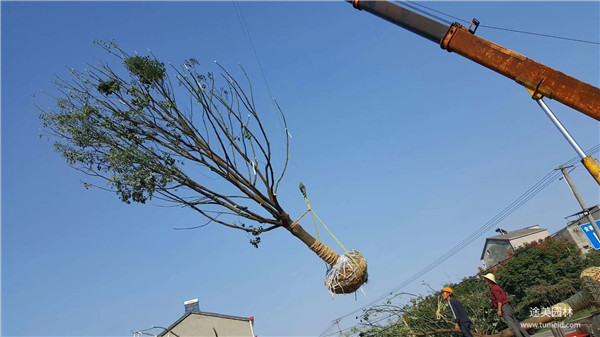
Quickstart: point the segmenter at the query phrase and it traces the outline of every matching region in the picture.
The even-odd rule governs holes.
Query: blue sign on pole
[[[585,224],[581,224],[580,227],[584,233],[588,238],[595,250],[600,250],[600,238],[597,236],[591,223],[587,223]],[[596,224],[600,225],[600,220],[595,222],[597,223]]]

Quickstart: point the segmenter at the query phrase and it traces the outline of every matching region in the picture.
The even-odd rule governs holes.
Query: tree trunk
[[[332,266],[336,263],[339,257],[337,253],[327,246],[320,241],[316,239],[302,228],[297,222],[293,222],[287,213],[283,213],[283,226],[293,235],[298,238],[304,243],[324,261],[328,264]]]

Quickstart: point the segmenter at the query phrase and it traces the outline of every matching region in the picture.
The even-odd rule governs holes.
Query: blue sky
[[[183,301],[198,297],[202,311],[255,317],[258,336],[314,336],[322,332],[333,319],[359,308],[387,292],[458,243],[507,206],[550,171],[576,155],[525,90],[517,84],[413,34],[342,2],[238,2],[245,26],[230,2],[2,2],[1,7],[2,273],[2,336],[128,336],[131,330],[170,325],[183,314]],[[35,105],[50,106],[52,102],[42,91],[52,92],[52,79],[67,75],[66,66],[80,69],[110,57],[91,42],[97,39],[115,40],[124,50],[144,54],[149,48],[159,59],[177,64],[192,56],[210,71],[214,59],[230,69],[240,63],[251,73],[262,114],[276,118],[270,95],[276,98],[286,114],[292,138],[291,166],[278,195],[286,211],[297,218],[307,207],[297,188],[299,180],[307,186],[313,208],[347,248],[359,249],[369,262],[370,280],[362,294],[330,297],[323,284],[325,264],[288,232],[280,230],[265,234],[259,249],[250,246],[246,234],[215,225],[194,231],[176,231],[171,228],[197,225],[204,221],[192,211],[147,205],[125,205],[112,193],[82,188],[83,176],[52,151],[52,141],[38,136],[41,125]],[[429,7],[469,21],[473,16],[486,25],[599,42],[600,10],[597,2],[426,2]],[[599,46],[506,32],[481,27],[477,34],[595,86],[599,85]],[[564,181],[555,182],[499,225],[510,230],[537,224],[556,232],[579,207]],[[421,279],[435,288],[476,273],[485,236]],[[546,101],[584,150],[600,143],[598,122],[552,100]],[[598,186],[580,165],[570,174],[588,206],[599,202]],[[429,289],[416,280],[402,291],[425,294]],[[300,223],[311,232],[312,224],[308,219]],[[249,33],[262,67],[262,73],[249,38]],[[332,238],[323,241],[340,251]],[[357,323],[346,318],[344,327]]]

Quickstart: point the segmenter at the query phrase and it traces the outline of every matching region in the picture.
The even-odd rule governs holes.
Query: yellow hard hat
[[[445,287],[441,292],[441,293],[446,292],[451,293],[449,294],[454,294],[454,293],[452,289],[453,288],[447,287]]]

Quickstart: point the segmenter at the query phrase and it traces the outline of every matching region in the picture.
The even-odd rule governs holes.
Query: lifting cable
[[[311,214],[315,228],[317,239],[321,242],[317,224],[315,220],[318,220],[321,224],[338,244],[342,248],[345,253],[349,253],[348,252],[341,242],[337,238],[333,233],[318,216],[313,210],[308,199],[305,186],[301,181],[299,185],[300,190],[304,198],[308,208],[308,210]],[[360,265],[348,254],[347,254],[354,262],[355,264]]]
[[[426,11],[417,8],[414,6],[418,6],[428,10],[451,18],[458,21],[468,24],[471,22],[457,17],[434,9],[424,5],[418,2],[408,1],[394,1],[397,3],[415,10],[438,20],[445,23],[450,24],[450,22]],[[600,45],[600,42],[571,38],[539,33],[518,30],[506,28],[491,26],[480,24],[479,27],[506,31],[511,32],[531,35],[565,40],[576,42],[591,44]]]

